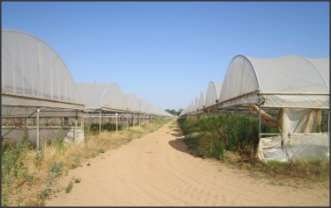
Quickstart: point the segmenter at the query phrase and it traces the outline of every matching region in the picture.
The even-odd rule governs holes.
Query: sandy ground
[[[74,184],[72,191],[68,193],[63,192],[47,202],[46,205],[68,206],[73,205],[85,205],[112,206],[125,205],[129,206],[140,205],[168,206],[177,205],[216,205],[220,206],[235,205],[329,205],[329,193],[327,188],[302,188],[298,189],[284,185],[273,185],[265,180],[250,176],[247,171],[231,168],[216,160],[197,158],[188,153],[186,147],[181,140],[176,137],[172,128],[167,124],[157,131],[135,140],[117,149],[109,151],[89,161],[90,166],[85,165],[71,171],[66,178],[79,177],[82,182]]]

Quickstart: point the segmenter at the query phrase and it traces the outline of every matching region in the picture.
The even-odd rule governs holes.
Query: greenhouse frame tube
[[[102,111],[100,111],[99,114],[99,135],[101,133],[102,129]]]
[[[116,113],[115,115],[116,121],[115,119],[116,131],[118,131],[118,113]]]
[[[328,115],[328,134],[330,137],[330,114],[331,112],[329,108]]]
[[[37,150],[40,150],[40,135],[39,120],[40,112],[40,108],[37,108],[36,121],[36,136]]]
[[[259,141],[261,137],[261,132],[262,134],[261,129],[262,129],[261,126],[262,125],[261,122],[261,107],[259,107],[258,116],[258,137]]]

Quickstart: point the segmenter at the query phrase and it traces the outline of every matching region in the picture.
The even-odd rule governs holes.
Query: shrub
[[[250,155],[252,158],[255,154],[258,143],[258,119],[254,116],[247,114],[238,114],[231,112],[226,112],[216,115],[204,115],[181,118],[177,121],[185,136],[199,131],[199,136],[193,138],[189,136],[185,139],[185,143],[189,145],[189,147],[194,148],[194,152],[198,153],[199,155],[221,159],[223,158],[225,150],[236,151],[242,154]],[[265,132],[275,132],[279,130],[262,125],[262,130]]]

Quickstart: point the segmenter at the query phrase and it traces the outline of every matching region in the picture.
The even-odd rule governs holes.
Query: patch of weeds
[[[59,138],[57,139],[56,139],[52,141],[52,145],[56,147],[56,149],[59,153],[63,153],[65,151],[65,147],[64,138]]]
[[[65,189],[65,192],[68,193],[70,193],[73,187],[73,183],[71,180]]]
[[[101,148],[101,149],[98,150],[98,153],[104,153],[105,151],[105,150]]]
[[[38,197],[42,203],[43,205],[44,203],[44,202],[50,195],[52,191],[52,189],[48,187],[47,187],[41,191],[38,196]]]
[[[81,179],[80,178],[76,178],[76,177],[72,180],[76,183],[80,183],[81,181]]]
[[[34,165],[37,167],[40,167],[43,159],[43,155],[42,152],[38,151],[37,151],[35,155],[34,161]]]
[[[63,161],[59,161],[61,162],[56,162],[52,163],[50,167],[49,168],[49,173],[51,177],[55,178],[61,175],[63,170],[64,165]]]
[[[74,156],[72,160],[72,163],[70,168],[73,168],[71,169],[78,167],[79,167],[80,163],[81,163],[80,158],[79,156]]]
[[[26,174],[24,177],[25,181],[27,181],[29,184],[30,185],[33,183],[34,177],[35,176]]]

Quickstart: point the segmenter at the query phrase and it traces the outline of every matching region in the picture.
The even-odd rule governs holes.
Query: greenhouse
[[[127,108],[127,103],[126,98],[124,94],[121,90],[118,85],[114,84],[89,83],[77,83],[77,88],[80,94],[80,101],[84,104],[87,111],[92,111],[103,110],[107,111],[112,112],[126,111],[128,107]]]
[[[218,101],[217,105],[219,110],[234,109],[240,110],[244,109],[255,112],[258,116],[259,120],[259,144],[258,157],[262,160],[275,160],[286,161],[290,159],[304,158],[311,159],[311,157],[328,158],[329,142],[328,143],[329,110],[329,59],[314,59],[297,56],[287,56],[270,59],[260,59],[239,55],[233,58],[229,66],[220,91],[218,95]],[[270,133],[262,132],[261,125],[263,122],[268,125],[276,125],[280,129],[280,133]],[[189,107],[184,112],[185,115],[190,112]],[[209,88],[213,88],[211,83]],[[207,103],[212,103],[209,99]],[[273,112],[271,116],[268,112]],[[210,94],[206,97],[212,97]]]
[[[208,87],[206,93],[205,106],[208,107],[210,106],[215,105],[218,98],[218,96],[215,84],[213,81],[210,81],[208,85]]]
[[[14,31],[2,31],[2,114],[2,129],[4,138],[27,138],[39,144],[41,138],[46,139],[57,137],[65,137],[68,139],[82,139],[84,135],[81,124],[82,124],[81,113],[84,107],[79,101],[77,90],[70,72],[58,54],[45,43],[37,38],[25,33]]]
[[[60,57],[50,47],[40,40],[32,36],[25,33],[13,31],[2,31],[2,71],[2,86],[3,104],[8,105],[16,105],[63,108],[74,109],[82,109],[83,106],[79,103],[75,84],[69,71]]]
[[[218,104],[219,95],[221,91],[221,83],[217,83],[212,81],[210,81],[208,85],[208,87],[206,91],[205,106],[206,110],[208,111],[216,107],[217,102]]]
[[[78,83],[77,88],[80,94],[81,101],[85,106],[85,124],[88,131],[97,128],[99,132],[106,128],[109,130],[117,130],[126,127],[143,124],[150,121],[155,116],[163,116],[167,114],[161,114],[162,110],[157,110],[151,105],[147,103],[142,99],[131,93],[125,94],[116,83]]]
[[[125,94],[117,84],[109,83],[75,83],[73,78],[69,70],[59,55],[44,42],[33,36],[22,32],[4,30],[2,34],[2,91],[1,95],[2,101],[2,137],[8,141],[17,141],[27,138],[39,148],[42,143],[49,142],[54,139],[63,139],[68,142],[80,142],[84,140],[85,136],[84,130],[92,128],[101,131],[103,127],[109,130],[117,130],[125,126],[131,126],[143,124],[158,116],[170,116],[168,114],[132,94]]]
[[[222,90],[219,96],[223,107],[229,106],[263,102],[263,107],[278,107],[301,108],[308,108],[327,109],[329,106],[329,82],[327,81],[329,76],[328,59],[320,59],[314,60],[296,56],[289,56],[272,59],[259,59],[247,57],[239,55],[233,58],[225,77]]]

